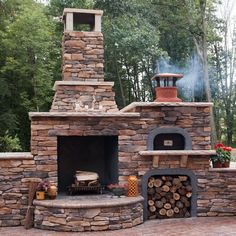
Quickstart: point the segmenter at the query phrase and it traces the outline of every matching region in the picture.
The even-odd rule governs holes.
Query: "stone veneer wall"
[[[28,201],[28,183],[31,178],[35,176],[36,166],[33,157],[30,153],[0,153],[0,226],[17,226],[22,225],[25,218]]]
[[[103,36],[101,32],[87,32],[65,31],[64,34],[62,43],[63,53],[63,80],[69,81],[67,80],[92,81],[104,81],[103,62],[103,57],[104,52],[103,47]]]
[[[52,207],[50,203],[48,207],[41,206],[36,203],[35,216],[35,222],[34,224],[36,228],[51,230],[62,231],[89,231],[112,230],[128,228],[135,226],[143,222],[143,210],[142,203],[134,203],[121,206],[112,206],[108,207],[104,206],[103,207],[87,208],[79,207],[75,208],[61,207]]]
[[[208,171],[204,172],[198,176],[199,197],[197,202],[198,206],[198,216],[236,216],[236,168],[224,169],[217,169],[213,168]]]
[[[85,82],[81,83],[73,83],[74,81],[69,83],[61,82],[56,82],[55,87],[56,91],[50,112],[56,112],[54,111],[62,112],[70,112],[77,111],[84,112],[93,111],[104,112],[117,112],[118,110],[115,100],[115,94],[112,90],[113,82],[89,82],[87,85]]]

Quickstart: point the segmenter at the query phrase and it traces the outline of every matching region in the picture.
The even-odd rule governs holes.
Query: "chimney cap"
[[[160,78],[166,78],[170,77],[174,78],[179,79],[183,77],[183,74],[179,74],[169,73],[159,73],[161,74],[156,74],[150,79],[152,80],[156,80]]]
[[[82,13],[87,14],[100,15],[102,16],[103,15],[103,11],[101,10],[97,10],[85,9],[69,8],[64,8],[63,14],[63,18],[67,13]]]

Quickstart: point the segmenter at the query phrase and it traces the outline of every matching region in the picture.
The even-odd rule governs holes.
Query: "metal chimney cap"
[[[179,79],[183,77],[183,74],[179,74],[169,73],[162,73],[158,74],[155,74],[151,79],[151,80],[155,80],[161,78],[169,78],[167,77],[175,78]]]

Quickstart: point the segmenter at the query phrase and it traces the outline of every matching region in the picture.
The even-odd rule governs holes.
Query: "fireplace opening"
[[[183,135],[176,133],[159,133],[161,134],[157,134],[154,139],[154,150],[184,150],[185,148],[185,140],[183,136]]]
[[[73,184],[75,180],[75,176],[76,172],[80,171],[93,172],[97,173],[99,177],[99,182],[104,186],[109,184],[118,182],[118,136],[62,136],[58,138],[58,189],[59,193],[63,192],[67,192],[69,186]]]
[[[148,171],[142,178],[141,184],[142,186],[142,195],[144,198],[144,220],[151,219],[179,218],[192,217],[196,216],[197,204],[197,180],[195,174],[191,170],[185,169],[156,169]]]

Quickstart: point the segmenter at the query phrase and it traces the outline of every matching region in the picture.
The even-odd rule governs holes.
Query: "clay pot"
[[[57,187],[52,185],[52,186],[49,187],[48,191],[48,195],[50,199],[55,199],[57,195]]]
[[[222,163],[219,161],[215,162],[213,162],[213,168],[222,168]]]
[[[229,168],[230,164],[230,161],[225,161],[227,162],[222,163],[222,167],[227,168]]]
[[[44,200],[45,198],[45,192],[43,191],[36,191],[36,199],[39,200]]]
[[[156,87],[156,98],[155,102],[181,102],[182,100],[177,97],[177,88],[175,87]]]

